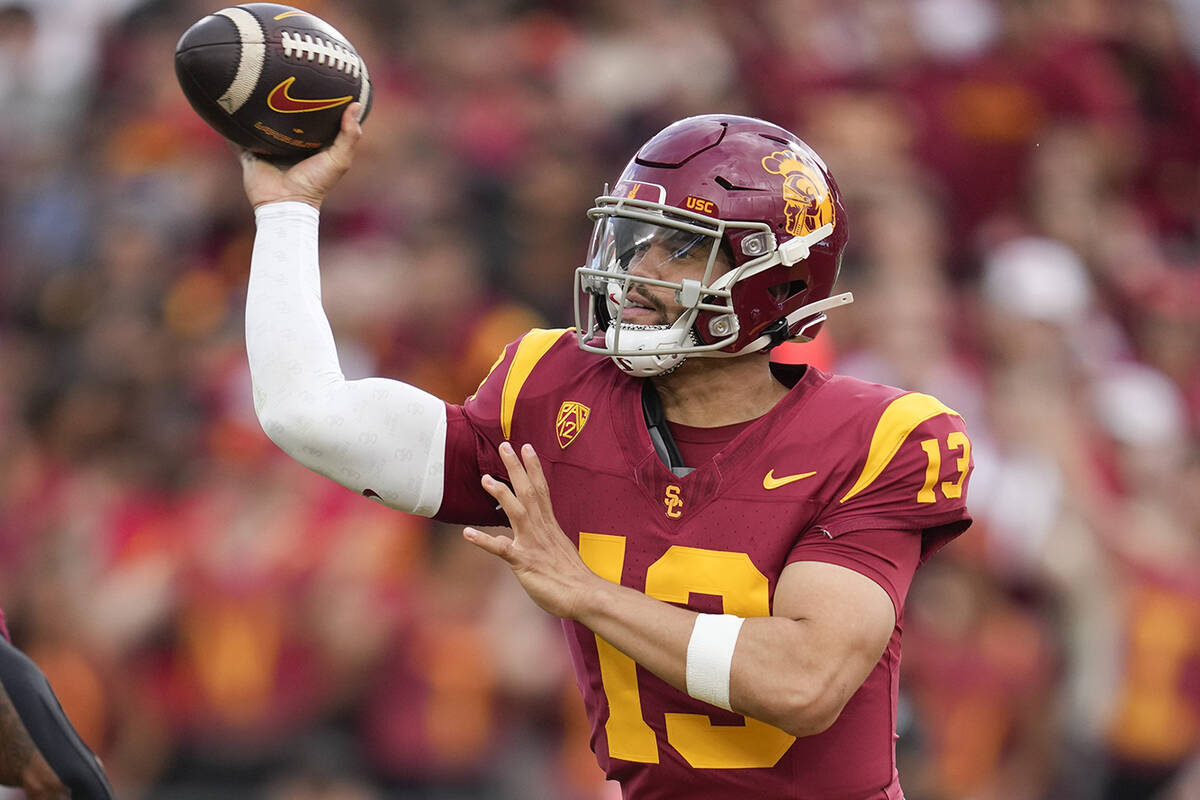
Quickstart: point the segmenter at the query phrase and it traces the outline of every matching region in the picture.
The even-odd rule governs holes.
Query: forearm
[[[790,563],[779,576],[772,602],[773,616],[752,616],[768,610],[766,606],[740,608],[750,618],[696,613],[618,584],[619,570],[599,573],[588,565],[582,533],[578,546],[565,535],[554,514],[545,473],[532,445],[524,444],[519,457],[510,443],[502,442],[497,451],[510,480],[506,483],[484,474],[480,483],[510,519],[512,538],[465,528],[464,538],[507,562],[531,598],[548,613],[580,622],[605,641],[677,689],[706,702],[742,713],[798,736],[813,735],[829,727],[878,662],[896,623],[888,592],[870,578],[843,567],[817,562]],[[672,603],[687,602],[689,591],[669,595]]]
[[[832,671],[829,662],[816,658],[815,632],[803,621],[777,617],[753,617],[743,621],[733,654],[729,682],[729,703],[733,711],[770,723],[798,736],[821,732],[832,723],[842,706],[837,693],[826,691]],[[684,693],[688,693],[687,668],[689,644],[699,613],[654,599],[640,592],[598,578],[588,590],[577,620],[649,671]]]
[[[442,400],[401,382],[376,378],[348,382],[341,373],[331,328],[322,308],[317,248],[318,211],[302,203],[286,202],[261,205],[255,210],[258,224],[247,296],[246,339],[256,412],[266,434],[295,460],[357,492],[377,497],[390,507],[431,516],[441,503],[446,429],[446,410]]]
[[[576,620],[650,671],[686,694],[686,653],[697,613],[652,598],[636,590],[597,577],[581,594],[584,599]]]

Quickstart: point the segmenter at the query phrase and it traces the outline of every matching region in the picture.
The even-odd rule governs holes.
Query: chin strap
[[[819,243],[829,236],[834,231],[834,224],[830,222],[805,235],[793,237],[779,246],[777,250],[781,264],[788,266],[792,266],[808,258],[812,247]]]
[[[826,317],[824,312],[853,302],[853,296],[851,292],[844,292],[804,306],[791,313],[780,321],[786,321],[787,328],[806,317],[814,317],[796,336],[801,335],[803,331],[815,324],[825,321]],[[699,357],[711,357],[722,358],[739,356],[759,351],[773,345],[773,337],[770,333],[762,335],[736,352],[712,351],[693,354]]]
[[[674,441],[665,418],[661,400],[652,382],[646,379],[643,383],[642,396],[643,415],[652,442],[659,459],[678,477],[685,477],[695,469],[685,466],[681,455]]]
[[[819,315],[823,322],[826,311],[852,303],[854,299],[852,292],[844,292],[804,306],[791,313],[786,317],[789,327],[796,322],[806,317]]]

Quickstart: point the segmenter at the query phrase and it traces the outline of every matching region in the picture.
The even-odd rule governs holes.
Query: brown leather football
[[[275,3],[248,3],[219,10],[193,24],[181,37],[175,52],[176,76],[185,95],[196,112],[222,136],[258,154],[290,160],[300,159],[330,145],[340,129],[340,120],[346,106],[355,100],[364,103],[364,119],[371,103],[371,86],[365,63],[347,39],[332,26],[310,13]]]

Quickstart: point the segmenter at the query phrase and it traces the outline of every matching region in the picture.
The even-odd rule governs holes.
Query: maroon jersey
[[[777,578],[789,563],[802,560],[830,561],[856,570],[879,582],[896,603],[898,625],[882,658],[829,730],[800,740],[773,726],[698,701],[668,685],[577,622],[563,622],[592,729],[591,743],[601,766],[630,799],[747,797],[840,800],[901,797],[894,757],[900,626],[904,596],[918,563],[971,522],[963,502],[972,458],[962,419],[932,397],[795,367],[791,392],[767,414],[741,429],[719,453],[685,477],[677,477],[657,457],[642,417],[641,380],[624,375],[609,359],[578,351],[573,332],[534,330],[509,347],[477,391],[462,407],[449,406],[445,493],[438,519],[479,524],[503,522],[493,500],[479,488],[479,473],[506,476],[495,448],[503,441],[533,444],[545,470],[558,522],[595,573],[654,597],[706,613],[729,613],[745,617],[770,615]]]

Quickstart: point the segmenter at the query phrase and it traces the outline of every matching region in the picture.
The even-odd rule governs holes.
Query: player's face
[[[664,227],[636,223],[641,230],[641,235],[630,238],[618,259],[630,276],[677,284],[688,279],[707,283],[728,270],[730,265],[726,257],[717,247],[717,240],[710,236]],[[661,325],[674,323],[687,309],[680,303],[675,289],[635,281],[625,296],[622,323],[642,325]]]

